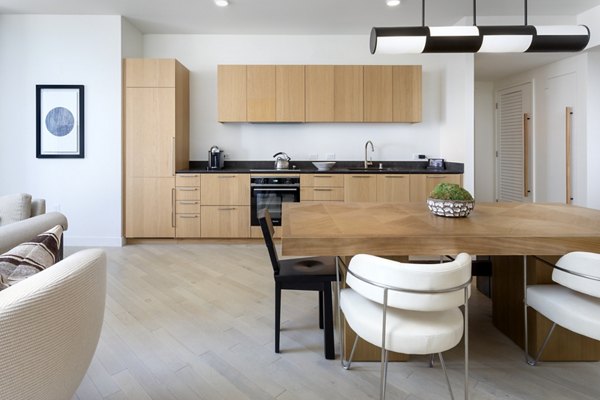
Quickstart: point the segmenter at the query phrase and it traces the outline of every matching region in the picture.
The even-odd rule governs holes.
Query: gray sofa
[[[45,213],[45,199],[35,199],[31,200],[31,196],[26,194],[13,195],[0,197],[0,254],[4,253],[21,243],[29,240],[41,233],[57,225],[61,225],[66,231],[68,227],[67,219],[62,213],[56,212]],[[14,200],[19,202],[17,207],[10,203]],[[61,251],[60,258],[62,258],[62,250],[63,244],[61,239]]]

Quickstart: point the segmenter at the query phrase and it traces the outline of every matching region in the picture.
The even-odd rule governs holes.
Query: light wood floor
[[[104,325],[96,355],[74,399],[146,400],[243,399],[355,399],[378,398],[379,363],[355,363],[350,371],[342,370],[338,360],[324,360],[322,331],[318,329],[317,293],[284,291],[282,303],[282,353],[276,355],[273,350],[273,280],[266,249],[262,244],[186,244],[140,244],[108,249],[108,293]],[[520,348],[493,328],[491,321],[491,303],[475,291],[471,303],[470,348],[470,391],[472,399],[490,399],[591,400],[600,398],[600,363],[544,363],[537,367],[526,366]],[[441,368],[427,368],[425,357],[415,357],[408,362],[390,364],[388,380],[388,399],[449,399]],[[460,347],[445,354],[457,399],[463,396],[463,370],[462,351]],[[66,248],[67,255],[79,249]]]

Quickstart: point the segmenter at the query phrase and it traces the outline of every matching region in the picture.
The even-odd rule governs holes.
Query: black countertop
[[[258,174],[263,173],[324,173],[328,174],[369,173],[394,174],[460,174],[464,173],[464,163],[445,162],[445,169],[438,168],[434,169],[427,167],[428,161],[373,161],[373,166],[364,170],[364,163],[360,161],[337,161],[333,168],[327,171],[320,171],[315,168],[311,161],[290,161],[290,168],[283,170],[275,170],[273,161],[226,161],[223,169],[208,169],[208,163],[205,161],[190,161],[189,165],[189,169],[179,170],[175,172],[180,173],[254,173]],[[379,168],[381,163],[382,168]]]

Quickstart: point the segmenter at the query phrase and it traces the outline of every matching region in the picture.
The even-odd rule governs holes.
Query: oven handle
[[[298,187],[288,188],[264,188],[266,189],[258,188],[255,187],[251,189],[254,191],[268,191],[283,192],[281,191],[290,192],[295,192],[299,190],[299,188]]]

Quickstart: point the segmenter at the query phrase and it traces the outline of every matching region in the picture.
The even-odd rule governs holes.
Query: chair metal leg
[[[324,328],[323,321],[323,291],[319,291],[319,328],[322,329]]]
[[[329,281],[324,284],[324,290],[320,292],[323,294],[324,299],[321,303],[323,308],[324,326],[324,350],[326,359],[335,359],[333,319],[332,300],[332,296],[331,285]]]
[[[275,352],[278,353],[280,352],[280,327],[281,305],[281,286],[277,282],[275,288]]]
[[[388,359],[388,351],[383,348],[382,349],[382,358],[380,385],[380,400],[385,400],[386,392],[387,381]]]
[[[469,328],[469,307],[468,303],[469,297],[469,287],[465,287],[464,292],[464,349],[465,353],[464,355],[465,373],[464,392],[464,396],[465,400],[469,400]]]
[[[524,317],[524,350],[525,360],[529,365],[528,337],[528,316],[527,287],[527,257],[523,255],[523,291],[524,291],[523,295]]]
[[[445,364],[443,357],[441,353],[438,353],[439,359],[444,373],[448,388],[449,391],[451,396],[451,399],[454,400],[454,398],[448,375],[447,376],[447,372]]]
[[[527,363],[532,366],[538,365],[537,364],[550,339],[550,338],[556,326],[556,323],[553,323],[551,327],[550,327],[542,345],[539,350],[536,356],[533,360],[529,358],[528,354],[526,352]]]
[[[433,368],[434,366],[434,362],[435,354],[431,354],[429,360],[429,368]]]
[[[341,357],[340,356],[342,368],[343,367],[346,371],[350,369],[353,357],[359,337],[356,335],[351,351],[349,359],[348,359],[346,363],[345,356],[345,347],[343,343],[342,342]]]

